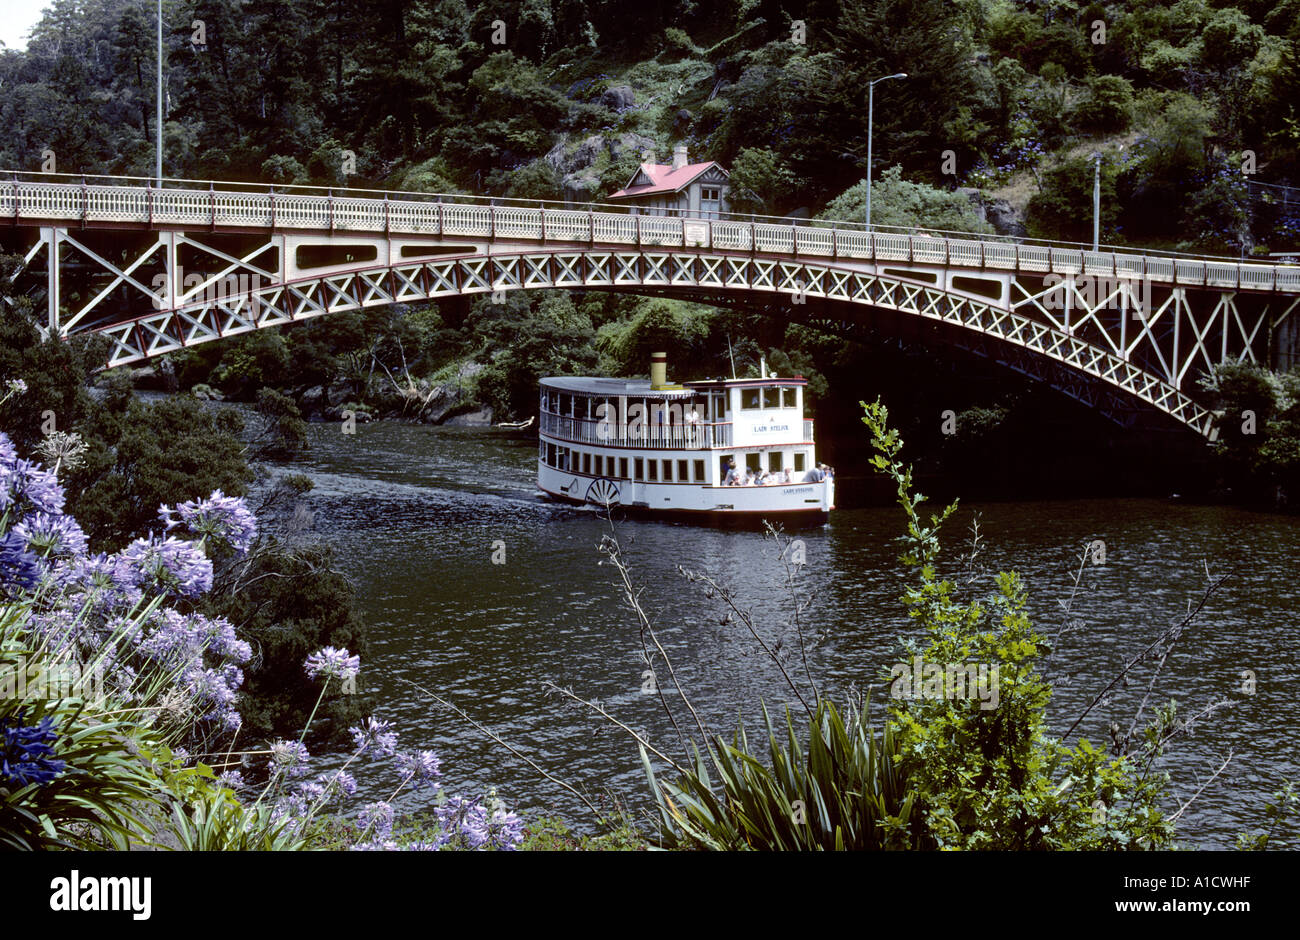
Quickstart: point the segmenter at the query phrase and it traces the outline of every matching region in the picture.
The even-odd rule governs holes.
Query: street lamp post
[[[871,188],[872,166],[872,142],[874,99],[874,85],[879,82],[892,79],[903,79],[907,77],[907,73],[898,73],[878,78],[869,82],[869,98],[867,148],[867,161],[865,225],[868,234],[871,229]]]
[[[1093,252],[1099,251],[1100,202],[1100,171],[1102,155],[1099,151],[1095,156],[1094,197]]]
[[[157,5],[157,92],[156,115],[156,176],[160,188],[162,186],[163,118],[163,35],[162,0],[158,0]]]

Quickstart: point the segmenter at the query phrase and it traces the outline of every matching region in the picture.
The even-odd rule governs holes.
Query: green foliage
[[[639,851],[648,848],[644,836],[626,820],[611,822],[605,830],[594,836],[576,834],[564,820],[558,817],[539,817],[527,825],[521,851]]]
[[[1158,808],[1167,781],[1164,776],[1141,772],[1130,756],[1107,758],[1083,739],[1073,750],[1048,735],[1045,713],[1052,692],[1036,671],[1036,661],[1046,650],[1046,641],[1035,632],[1025,612],[1026,592],[1015,572],[999,573],[995,592],[965,604],[956,598],[954,583],[938,577],[939,529],[956,509],[956,502],[923,520],[919,508],[926,498],[913,491],[912,470],[897,459],[903,442],[888,425],[888,410],[879,402],[863,406],[875,449],[871,465],[894,481],[907,521],[900,560],[914,577],[902,599],[925,644],[905,640],[906,653],[936,667],[973,662],[984,666],[988,679],[978,694],[954,694],[951,686],[915,697],[891,691],[890,722],[898,736],[899,762],[915,800],[920,832],[936,847],[974,849],[1099,849],[1158,848],[1169,845],[1174,829]]]
[[[1076,242],[1092,242],[1093,212],[1096,159],[1087,155],[1080,155],[1055,164],[1042,175],[1042,191],[1034,194],[1029,201],[1026,223],[1031,233],[1036,237],[1066,240]],[[1116,198],[1116,180],[1119,172],[1112,159],[1103,156],[1101,170],[1101,230],[1103,242],[1114,231],[1120,210]]]
[[[303,453],[308,445],[306,424],[297,405],[292,399],[269,388],[260,388],[257,393],[256,410],[262,425],[258,440],[258,456],[270,459],[286,459]]]
[[[1121,76],[1102,75],[1088,78],[1085,84],[1089,96],[1074,107],[1073,120],[1078,127],[1091,132],[1112,133],[1126,130],[1131,122],[1134,105],[1133,86]]]
[[[718,783],[714,785],[704,758],[696,748],[694,766],[677,782],[658,783],[644,747],[641,755],[661,816],[666,847],[718,850],[858,850],[914,847],[910,833],[913,799],[897,766],[897,743],[888,728],[881,739],[872,731],[864,711],[851,705],[845,718],[825,699],[818,701],[805,747],[787,710],[784,734],[780,736],[764,706],[770,768],[754,757],[742,725],[731,745],[719,737],[708,746],[708,756]]]
[[[796,187],[796,178],[792,171],[784,165],[778,152],[765,148],[745,148],[737,154],[730,168],[730,178],[732,186],[730,201],[732,211],[774,215],[779,215],[784,211]]]
[[[1219,438],[1211,447],[1227,483],[1251,500],[1283,504],[1300,492],[1300,368],[1283,373],[1272,372],[1256,364],[1224,362],[1218,365],[1198,383],[1210,396],[1218,418]]]
[[[174,396],[150,404],[134,399],[111,399],[84,424],[92,449],[84,464],[68,473],[69,505],[88,535],[107,549],[117,550],[156,524],[159,504],[204,498],[218,489],[231,496],[243,496],[252,477],[239,435],[243,428],[242,418],[229,409],[211,409],[190,396]]]
[[[966,194],[941,190],[925,183],[916,183],[902,179],[900,167],[894,166],[886,170],[872,181],[872,226],[918,227],[961,232],[991,232],[992,228],[980,218]],[[824,219],[862,223],[865,218],[865,182],[856,185],[836,197],[818,217]]]

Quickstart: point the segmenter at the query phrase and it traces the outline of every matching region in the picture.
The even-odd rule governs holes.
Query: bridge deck
[[[1300,294],[1300,266],[1168,253],[1153,255],[1126,248],[1091,249],[976,236],[908,231],[866,231],[863,226],[819,220],[723,217],[716,219],[638,215],[605,206],[576,209],[554,205],[443,194],[395,193],[356,194],[258,188],[232,189],[169,182],[164,188],[141,185],[13,180],[0,181],[0,222],[31,226],[67,225],[221,231],[281,231],[368,235],[380,234],[521,240],[552,244],[693,248],[871,262],[892,262],[1036,274],[1143,280],[1179,286]]]

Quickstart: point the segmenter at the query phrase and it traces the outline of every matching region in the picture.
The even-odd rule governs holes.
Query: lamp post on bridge
[[[162,0],[157,0],[157,91],[156,114],[156,175],[158,186],[162,187],[163,117],[163,31]]]
[[[874,85],[879,82],[894,79],[906,79],[908,74],[900,72],[878,78],[869,82],[869,99],[867,146],[865,229],[869,233],[871,229],[871,189],[872,167],[872,145],[874,98]]]
[[[1093,251],[1098,253],[1099,249],[1100,207],[1100,171],[1103,154],[1098,150],[1094,155],[1095,162],[1094,185],[1094,214],[1093,237]],[[1121,144],[1116,151],[1121,151],[1125,148]]]

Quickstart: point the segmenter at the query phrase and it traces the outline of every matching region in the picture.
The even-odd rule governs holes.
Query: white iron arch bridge
[[[610,205],[581,207],[437,194],[349,191],[176,180],[156,186],[145,180],[8,173],[0,176],[0,240],[25,260],[14,279],[42,274],[49,335],[103,334],[111,343],[107,366],[124,365],[228,336],[347,310],[476,294],[547,288],[615,290],[787,307],[793,317],[846,333],[908,319],[940,324],[962,344],[1094,404],[1120,399],[1155,410],[1213,439],[1215,417],[1198,398],[1197,377],[1223,360],[1288,367],[1300,360],[1300,266],[1115,248],[1101,250],[956,233],[866,229],[853,223],[762,217],[678,217],[638,214]]]

